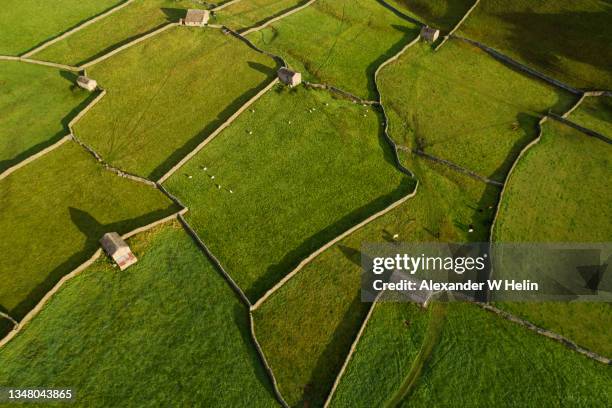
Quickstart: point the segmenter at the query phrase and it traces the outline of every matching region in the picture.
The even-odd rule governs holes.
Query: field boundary
[[[550,117],[552,119],[575,129],[583,133],[588,136],[596,138],[608,144],[612,144],[612,140],[606,136],[600,133],[587,128],[556,114],[552,112],[547,113]]]
[[[0,349],[4,346],[20,332],[23,328],[27,326],[30,321],[41,312],[49,301],[64,285],[64,284],[80,274],[95,262],[103,253],[102,248],[98,247],[91,257],[72,271],[65,275],[55,284],[53,288],[44,295],[34,308],[30,310],[6,336],[0,340]],[[181,217],[183,213],[188,210],[184,208],[177,212],[161,219],[137,228],[122,235],[123,240],[138,234],[148,230],[158,225],[176,218]]]
[[[236,3],[238,3],[242,1],[243,0],[231,0],[211,9],[211,11],[215,11],[215,12],[223,9]]]
[[[8,168],[0,174],[0,180],[4,179],[14,172],[34,161],[52,151],[59,147],[72,138],[71,134],[68,134],[55,143],[43,149]]]
[[[470,7],[461,19],[455,25],[449,32],[442,40],[439,44],[434,47],[434,51],[438,51],[446,42],[450,37],[454,35],[454,34],[467,19],[480,3],[480,0],[475,0],[474,4]]]
[[[557,333],[540,327],[528,321],[505,311],[497,308],[489,304],[481,303],[476,303],[482,308],[512,322],[520,325],[540,335],[556,341],[573,350],[591,359],[606,365],[612,365],[612,360],[599,354],[580,346],[571,340]]]
[[[309,256],[305,258],[291,271],[280,280],[253,304],[250,311],[255,311],[271,296],[286,283],[304,268],[308,264],[326,250],[333,246],[335,244],[371,222],[404,203],[415,196],[418,190],[418,180],[413,191],[405,196],[394,202],[385,208],[371,215],[364,220],[345,231],[313,252]]]
[[[313,88],[314,89],[325,90],[338,95],[353,102],[359,103],[365,105],[375,106],[379,106],[380,104],[378,101],[363,99],[347,91],[341,89],[334,86],[323,83],[314,83],[306,81],[302,81],[305,87]]]
[[[407,14],[399,9],[393,5],[389,3],[384,0],[375,0],[379,3],[384,7],[395,14],[401,18],[421,27],[423,27],[427,25],[423,22],[414,17]]]
[[[31,56],[60,41],[85,28],[99,21],[134,2],[136,0],[127,0],[114,7],[86,21],[81,24],[76,26],[60,35],[40,44],[40,45],[22,55],[22,57],[26,58]]]
[[[348,353],[339,372],[338,373],[330,391],[324,403],[323,408],[328,408],[332,400],[336,390],[355,351],[360,340],[362,336],[365,331],[367,325],[381,296],[385,292],[380,291],[372,303],[369,310],[363,321],[355,338],[352,343]]]
[[[276,22],[302,10],[306,8],[318,0],[309,0],[307,2],[290,9],[284,13],[276,16],[265,21],[262,24],[241,30],[237,31],[240,35],[245,36],[253,32],[259,31]]]

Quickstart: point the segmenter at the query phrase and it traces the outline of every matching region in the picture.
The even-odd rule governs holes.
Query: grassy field
[[[258,25],[268,19],[284,13],[288,10],[304,3],[309,0],[251,0],[247,1],[240,1],[225,8],[216,13],[216,22],[227,26],[235,30],[243,29]]]
[[[88,259],[99,246],[98,241],[105,232],[116,231],[121,234],[156,220],[178,210],[162,193],[153,188],[118,176],[104,169],[83,149],[75,143],[70,141],[0,181],[0,230],[10,232],[10,239],[0,240],[0,251],[3,255],[0,261],[0,310],[6,311],[17,320],[26,314],[61,277]]]
[[[388,2],[400,10],[426,24],[439,29],[444,33],[449,32],[460,20],[474,3],[475,0],[388,0]]]
[[[62,137],[70,133],[67,127],[68,122],[88,101],[91,95],[83,89],[73,87],[77,76],[72,73],[42,66],[3,60],[0,64],[0,172],[57,141]]]
[[[282,395],[293,405],[306,402],[317,407],[325,399],[370,306],[360,301],[361,257],[361,243],[366,242],[393,242],[393,235],[398,234],[400,241],[421,242],[458,242],[486,240],[498,189],[488,187],[482,183],[450,171],[443,167],[421,159],[407,157],[404,163],[416,173],[420,183],[416,196],[335,245],[315,259],[269,298],[254,314],[257,337],[276,376]],[[466,231],[471,223],[476,230],[471,234]]]
[[[26,52],[39,44],[59,35],[76,25],[119,4],[121,0],[58,0],[54,1],[26,0],[4,0],[0,12],[0,54],[9,55],[17,55]]]
[[[320,0],[302,11],[273,24],[264,30],[248,35],[258,46],[281,56],[293,67],[302,72],[305,80],[330,84],[365,98],[374,99],[373,73],[380,64],[398,51],[406,43],[416,36],[418,31],[415,25],[397,16],[377,2],[368,0]],[[316,38],[311,34],[317,32]]]
[[[602,97],[587,97],[580,105],[577,110],[572,113],[568,119],[576,123],[606,136],[612,139],[612,97],[600,96]]]
[[[64,286],[39,315],[15,338],[0,350],[0,383],[18,388],[33,387],[71,387],[75,390],[77,406],[106,406],[139,407],[145,405],[168,406],[229,406],[270,407],[276,405],[267,376],[255,351],[249,333],[247,310],[199,249],[177,223],[172,223],[140,235],[128,241],[140,262],[121,273],[105,257]]]
[[[475,47],[460,41],[450,41],[435,54],[429,46],[423,43],[416,44],[405,52],[398,61],[383,70],[379,78],[384,105],[400,114],[399,122],[392,133],[394,139],[399,143],[412,148],[419,148],[430,154],[450,161],[484,176],[503,181],[508,170],[521,149],[536,136],[539,117],[551,108],[559,112],[565,111],[574,101],[574,97],[508,68]]]
[[[469,304],[454,303],[447,306],[446,321],[439,342],[435,348],[420,378],[401,406],[420,406],[427,407],[441,405],[449,401],[458,406],[483,407],[500,406],[507,407],[528,406],[532,407],[547,406],[605,407],[611,404],[610,384],[612,373],[607,366],[570,351],[562,345],[538,335],[504,319]]]
[[[96,23],[85,28],[35,54],[33,58],[73,65],[78,65],[108,52],[113,49],[161,26],[170,22],[176,22],[185,15],[187,8],[198,8],[198,3],[193,0],[137,0],[131,4]]]
[[[380,118],[371,108],[332,98],[327,92],[311,91],[301,88],[290,90],[279,86],[264,96],[166,182],[166,186],[190,208],[188,220],[251,300],[255,300],[312,252],[355,224],[410,192],[413,186],[412,182],[395,168],[390,149],[381,136]]]
[[[612,165],[612,148],[601,141],[587,136],[569,127],[553,121],[547,121],[544,126],[542,140],[528,151],[518,163],[509,180],[495,226],[493,240],[505,242],[605,242],[609,240],[612,230],[609,220],[612,216],[609,203],[612,199],[612,186],[608,172]],[[612,325],[612,310],[610,304],[518,303],[500,306],[539,325],[556,331],[581,345],[608,356],[612,356],[612,346],[607,329]]]
[[[270,80],[275,74],[275,62],[270,58],[254,51],[234,37],[223,35],[220,30],[180,27],[175,27],[94,66],[87,73],[109,92],[75,127],[75,133],[94,148],[106,161],[125,170],[155,179],[162,175],[194,148]]]
[[[483,0],[461,27],[460,34],[482,42],[550,76],[579,88],[593,89],[612,89],[612,53],[605,52],[612,40],[612,32],[609,28],[610,14],[612,10],[612,4],[605,0],[550,0],[535,2],[528,0]]]

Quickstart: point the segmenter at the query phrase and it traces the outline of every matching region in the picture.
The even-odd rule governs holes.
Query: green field
[[[449,32],[461,19],[473,4],[475,0],[388,0],[387,2],[402,11],[426,24],[439,29],[444,33]]]
[[[9,55],[17,55],[23,53],[48,40],[59,35],[77,25],[121,3],[121,0],[56,0],[52,1],[30,0],[3,0],[2,7],[0,11],[0,54]]]
[[[302,72],[304,80],[327,83],[364,98],[374,99],[373,74],[377,67],[417,35],[418,31],[415,25],[397,16],[377,2],[368,0],[319,0],[307,8],[249,36],[258,46],[285,58],[289,65]]]
[[[175,27],[93,66],[87,73],[109,92],[75,127],[75,134],[89,144],[109,163],[125,170],[154,179],[158,179],[211,133],[275,75],[275,62],[270,58],[254,51],[234,37],[223,35],[220,30],[180,27]]]
[[[445,242],[486,241],[498,189],[450,171],[441,166],[417,159],[406,158],[405,163],[416,173],[420,183],[415,197],[336,244],[316,258],[269,298],[254,314],[257,337],[276,376],[282,395],[292,406],[306,402],[313,406],[319,406],[328,394],[369,307],[360,301],[361,247],[362,242],[393,242],[393,235],[399,234],[398,241],[423,242]],[[471,223],[476,230],[471,234],[466,231]]]
[[[612,405],[610,390],[612,375],[610,368],[569,350],[563,345],[545,338],[497,316],[469,304],[453,303],[448,306],[446,320],[439,342],[435,348],[421,376],[402,406],[419,406],[428,407],[441,405],[449,401],[458,406],[483,407],[515,407],[519,406],[540,407],[545,406],[604,407]]]
[[[536,2],[529,0],[483,0],[460,28],[459,33],[471,39],[480,41],[537,70],[573,86],[586,89],[612,89],[612,53],[606,51],[612,41],[612,32],[609,28],[612,5],[608,0],[545,0]]]
[[[493,235],[494,241],[509,242],[605,242],[609,240],[612,230],[609,220],[612,216],[609,204],[612,199],[612,186],[608,172],[612,165],[612,147],[597,139],[589,137],[576,130],[554,121],[547,121],[544,125],[544,130],[541,141],[529,150],[519,161],[509,180],[500,208]],[[514,303],[500,306],[541,326],[555,331],[592,350],[608,356],[612,355],[608,329],[612,324],[612,310],[610,304],[526,303]]]
[[[177,223],[171,223],[150,232],[138,235],[129,242],[140,262],[121,273],[104,257],[79,276],[68,282],[27,327],[0,351],[0,383],[18,388],[35,387],[72,387],[76,394],[76,406],[119,406],[123,407],[162,406],[230,406],[267,407],[276,406],[267,375],[254,349],[249,333],[247,310],[199,249]]]
[[[484,176],[503,181],[508,170],[521,149],[536,136],[538,119],[551,108],[559,112],[565,111],[574,101],[572,96],[510,69],[477,48],[460,41],[449,41],[438,52],[433,52],[429,46],[423,43],[415,44],[404,53],[397,62],[386,68],[380,75],[380,84],[385,106],[399,114],[399,122],[391,134],[398,143],[414,148],[419,148],[430,154],[450,161]]]
[[[89,258],[99,246],[98,241],[105,232],[116,231],[122,234],[163,217],[179,209],[159,191],[149,186],[120,177],[102,167],[82,148],[73,142],[69,141],[60,147],[22,168],[0,181],[0,231],[10,232],[10,239],[0,240],[0,251],[3,255],[0,261],[0,310],[7,312],[16,319],[20,319],[52,288],[59,279]]]
[[[74,87],[76,75],[72,73],[42,66],[3,60],[0,64],[0,172],[57,141],[62,137],[70,133],[67,126],[69,120],[86,105],[91,96],[87,91]]]
[[[234,30],[239,30],[255,26],[271,18],[281,14],[292,8],[301,5],[308,0],[249,0],[247,1],[240,1],[229,6],[217,12],[216,13],[216,22],[225,25]]]
[[[165,186],[190,208],[187,219],[251,300],[255,300],[312,252],[347,229],[410,192],[413,186],[412,182],[395,168],[391,151],[381,135],[380,117],[371,108],[335,99],[326,92],[298,88],[291,91],[279,86],[265,95],[167,181]]]
[[[573,111],[568,119],[580,125],[597,132],[612,139],[612,97],[600,96],[602,97],[586,97],[585,99],[574,112]]]
[[[105,18],[34,54],[33,58],[73,65],[78,65],[99,56],[144,34],[171,22],[176,22],[184,16],[187,8],[198,8],[198,3],[193,0],[137,0],[129,5]]]

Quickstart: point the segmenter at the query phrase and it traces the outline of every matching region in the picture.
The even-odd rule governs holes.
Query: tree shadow
[[[135,218],[105,224],[101,224],[88,212],[72,207],[68,207],[69,212],[72,222],[84,236],[84,241],[80,250],[76,249],[72,256],[60,265],[49,272],[43,281],[33,287],[22,301],[8,312],[16,320],[21,320],[63,276],[80,265],[93,255],[94,251],[99,247],[99,240],[104,233],[116,231],[121,235],[138,227],[145,225],[169,215],[175,211],[174,204],[165,209],[161,209]]]
[[[161,10],[166,17],[167,22],[178,22],[182,17],[183,19],[186,15],[186,9],[161,7]]]

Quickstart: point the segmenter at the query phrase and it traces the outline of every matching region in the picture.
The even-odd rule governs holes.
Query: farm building
[[[428,26],[424,26],[421,30],[420,34],[422,38],[426,41],[431,43],[435,42],[438,38],[440,34],[440,32],[438,29],[432,28]]]
[[[287,68],[283,67],[278,70],[277,74],[280,81],[292,87],[301,84],[301,73],[290,70]]]
[[[100,242],[103,248],[108,255],[110,255],[122,271],[131,265],[137,262],[137,258],[133,254],[130,248],[117,232],[105,233]]]
[[[77,78],[76,82],[78,86],[89,91],[94,91],[97,87],[97,82],[94,80],[88,77],[82,75]]]
[[[203,26],[208,23],[209,17],[210,14],[208,10],[188,9],[185,17],[182,21],[184,26]]]

